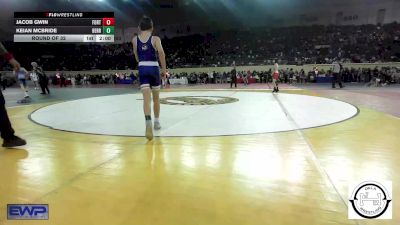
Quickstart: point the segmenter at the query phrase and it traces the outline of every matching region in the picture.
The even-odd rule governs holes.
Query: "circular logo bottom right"
[[[349,219],[392,219],[391,207],[391,203],[392,199],[390,198],[392,189],[391,182],[384,182],[380,183],[375,181],[367,181],[359,184],[354,188],[351,194],[349,199],[350,203],[348,207],[349,209]]]

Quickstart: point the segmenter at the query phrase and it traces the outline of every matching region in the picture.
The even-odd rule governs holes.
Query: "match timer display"
[[[15,27],[14,42],[114,42],[114,29],[115,25],[114,12],[14,12],[14,23]]]

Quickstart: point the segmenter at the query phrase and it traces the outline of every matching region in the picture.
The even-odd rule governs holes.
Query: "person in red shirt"
[[[278,92],[279,92],[278,82],[279,80],[279,67],[277,63],[275,63],[274,66],[274,71],[272,75],[272,79],[273,87],[274,87],[273,89],[273,93]]]
[[[5,105],[5,99],[0,89],[0,130],[1,136],[4,141],[2,145],[4,147],[12,147],[21,146],[26,144],[26,141],[14,135],[14,131],[11,125],[7,112]],[[20,69],[20,64],[14,58],[12,54],[7,51],[1,43],[0,44],[0,56],[2,56],[12,65],[14,70],[16,71]]]

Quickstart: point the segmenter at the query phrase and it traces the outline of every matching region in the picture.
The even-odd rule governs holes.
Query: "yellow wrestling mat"
[[[60,131],[45,126],[67,125],[63,116],[55,119],[44,116],[36,122],[33,114],[55,105],[46,103],[8,109],[16,133],[28,141],[28,145],[18,149],[0,149],[0,224],[103,225],[238,225],[292,224],[301,225],[352,224],[400,224],[400,177],[397,173],[400,169],[400,137],[400,120],[396,117],[364,107],[358,107],[358,112],[353,116],[350,108],[348,117],[324,124],[296,129],[256,132],[243,135],[198,136],[158,137],[149,143],[145,138],[75,133],[83,130]],[[348,220],[348,207],[349,203],[348,189],[349,183],[367,180],[388,180],[393,182],[393,220]],[[7,204],[49,204],[49,220],[7,220]],[[293,126],[302,127],[302,120],[298,116],[302,111],[293,111],[283,99],[274,109],[282,109],[281,114]],[[253,116],[263,122],[262,114],[253,115],[245,114],[249,117],[236,118],[232,123],[245,123]],[[252,102],[253,109],[268,112],[268,107],[262,108],[257,106],[260,102]],[[76,121],[83,118],[84,110],[77,107]],[[246,102],[246,92],[241,92],[240,96],[229,96]],[[171,102],[176,104],[192,100],[173,98]],[[290,94],[311,95],[306,91],[291,91]],[[237,103],[233,102],[212,107],[226,107]],[[172,106],[161,105],[161,118],[163,123],[163,108]],[[38,124],[51,120],[52,124],[44,126]],[[317,112],[311,118],[320,119]],[[239,107],[233,111],[237,113],[243,108]],[[187,117],[196,120],[205,118]],[[201,126],[213,126],[213,122],[208,124]],[[171,133],[179,130],[170,128]],[[93,127],[93,120],[87,127]],[[215,97],[207,100],[218,101]],[[213,113],[203,114],[213,117]],[[196,107],[192,106],[173,106],[176,107]],[[336,101],[324,98],[324,101]],[[303,104],[306,108],[308,100]]]

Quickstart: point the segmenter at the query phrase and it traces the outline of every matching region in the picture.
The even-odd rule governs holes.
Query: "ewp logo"
[[[8,204],[7,207],[7,219],[10,220],[48,220],[49,216],[48,204]]]

